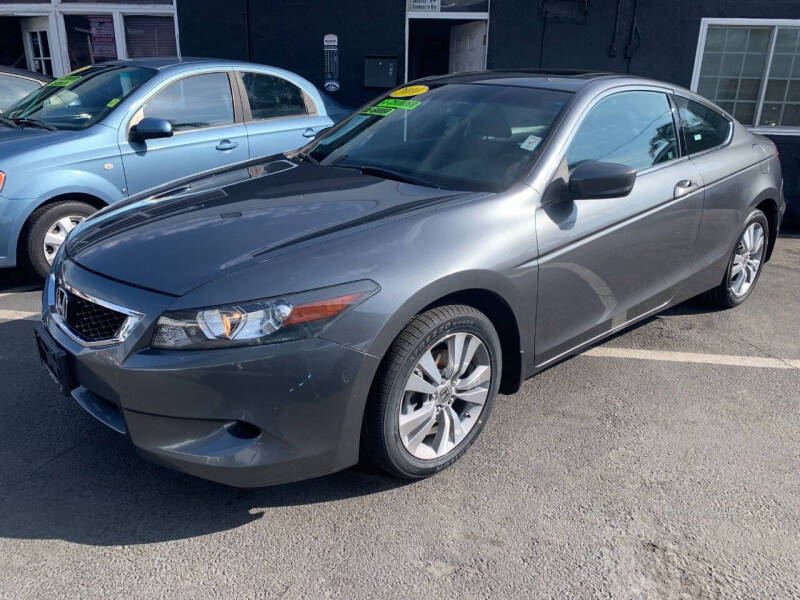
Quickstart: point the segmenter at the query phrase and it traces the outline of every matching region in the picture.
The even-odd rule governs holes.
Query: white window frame
[[[128,59],[124,22],[124,16],[132,15],[172,16],[175,34],[177,56],[181,57],[177,11],[177,0],[173,0],[172,4],[150,4],[146,2],[139,4],[97,3],[84,3],[62,2],[62,0],[51,0],[50,4],[40,3],[33,4],[24,2],[9,4],[0,4],[0,16],[43,16],[49,18],[48,37],[54,76],[61,76],[72,70],[70,66],[64,15],[77,15],[110,14],[114,25],[115,40],[118,60]]]
[[[704,53],[707,34],[709,26],[750,27],[771,27],[767,58],[756,103],[756,110],[754,118],[754,122],[758,123],[760,119],[776,41],[778,27],[800,28],[800,19],[766,19],[744,18],[702,18],[701,22],[690,88],[693,92],[697,92]],[[748,126],[749,130],[761,134],[784,135],[800,135],[800,126],[780,126],[776,127],[760,126]]]

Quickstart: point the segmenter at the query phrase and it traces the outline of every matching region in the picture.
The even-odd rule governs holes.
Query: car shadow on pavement
[[[127,439],[98,423],[70,399],[60,395],[39,362],[33,336],[33,321],[0,322],[0,408],[3,415],[0,430],[0,538],[59,539],[77,543],[104,546],[131,545],[189,538],[241,527],[283,507],[329,502],[385,492],[404,484],[361,465],[339,473],[307,481],[264,488],[240,489],[205,481],[149,463],[138,456]]]
[[[42,288],[42,280],[20,268],[0,268],[0,294],[5,293],[23,291],[31,291]]]

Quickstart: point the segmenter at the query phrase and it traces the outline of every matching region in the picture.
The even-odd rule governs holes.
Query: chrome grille
[[[69,290],[58,288],[56,292],[56,307],[60,316],[66,325],[71,331],[82,339],[89,342],[97,342],[107,340],[113,340],[118,334],[127,319],[128,315],[103,306],[77,295]]]

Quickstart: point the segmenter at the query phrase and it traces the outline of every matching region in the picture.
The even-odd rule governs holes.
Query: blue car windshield
[[[121,101],[157,73],[152,69],[119,65],[98,65],[87,68],[80,69],[53,81],[31,93],[6,111],[3,116],[9,119],[35,119],[58,129],[79,130],[89,127],[103,118]]]
[[[564,91],[491,84],[432,84],[426,85],[411,85],[393,92],[345,120],[306,149],[306,154],[322,164],[360,169],[365,173],[443,188],[472,191],[501,191],[528,174],[538,157],[546,139],[572,94]]]

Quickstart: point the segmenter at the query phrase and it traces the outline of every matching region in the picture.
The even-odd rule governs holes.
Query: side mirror
[[[132,127],[130,132],[132,141],[143,142],[148,139],[164,138],[173,136],[173,129],[171,123],[164,119],[150,117],[146,117],[140,120],[138,124]]]
[[[587,161],[578,165],[570,176],[568,187],[570,194],[577,198],[592,199],[601,199],[627,196],[631,191],[635,183],[636,177],[636,170],[623,164],[592,161]]]

